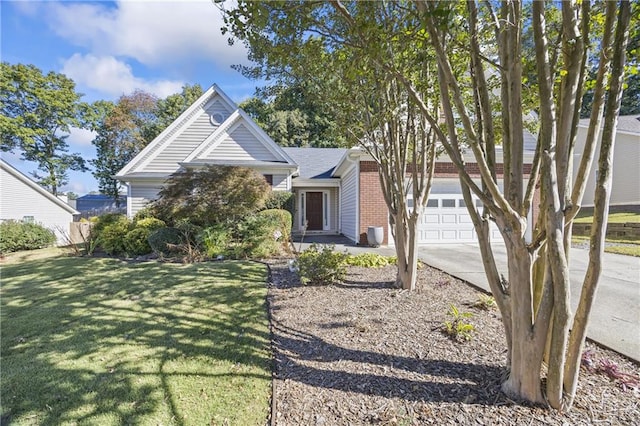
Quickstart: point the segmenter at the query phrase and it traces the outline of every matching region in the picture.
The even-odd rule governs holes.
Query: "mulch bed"
[[[410,292],[392,288],[396,267],[374,268],[351,267],[344,283],[336,286],[316,287],[301,286],[296,274],[289,271],[285,262],[272,262],[269,298],[274,350],[274,385],[272,425],[356,425],[360,424],[407,425],[429,424],[500,425],[580,425],[584,424],[625,425],[640,425],[640,394],[632,389],[623,390],[619,382],[599,373],[581,369],[581,378],[573,408],[568,414],[511,400],[501,393],[500,385],[506,376],[506,345],[498,309],[484,310],[472,307],[482,293],[463,282],[430,267],[419,270],[418,292]],[[440,331],[450,304],[474,315],[468,320],[476,327],[472,339],[464,342],[453,341]],[[588,343],[587,347],[595,361],[605,360],[616,363],[618,370],[638,377],[640,372],[638,365],[613,352]]]

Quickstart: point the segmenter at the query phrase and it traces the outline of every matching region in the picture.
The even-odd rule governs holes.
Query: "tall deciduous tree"
[[[36,66],[2,62],[0,80],[0,130],[2,151],[19,151],[24,160],[36,162],[43,174],[33,173],[38,182],[57,195],[60,187],[68,183],[68,170],[86,171],[85,162],[81,155],[68,153],[67,138],[72,127],[82,128],[81,112],[82,108],[81,95],[75,91],[75,83],[63,74],[50,72],[45,75]]]
[[[543,365],[547,364],[546,399],[555,409],[570,409],[575,394],[587,323],[599,276],[611,180],[611,165],[616,119],[619,112],[631,9],[629,1],[607,2],[599,50],[600,56],[587,144],[576,176],[572,176],[572,165],[592,22],[591,1],[535,2],[528,8],[521,1],[487,2],[345,2],[329,1],[336,14],[325,3],[283,2],[263,8],[242,1],[231,15],[234,33],[260,52],[256,57],[285,73],[299,72],[306,64],[312,73],[325,65],[317,51],[302,48],[314,31],[320,40],[314,43],[330,46],[329,53],[347,48],[401,83],[458,169],[463,194],[478,236],[486,275],[502,315],[507,340],[509,375],[502,388],[506,393],[535,402],[544,402],[541,381]],[[569,303],[569,240],[571,223],[579,208],[601,128],[602,142],[599,157],[594,220],[590,248],[590,264],[581,290],[579,306],[572,321]],[[524,158],[524,117],[529,101],[539,114],[538,142],[530,172],[526,172]],[[508,272],[506,281],[498,272],[489,238],[489,222],[496,222],[508,251]],[[438,72],[427,80],[438,89],[442,115],[434,113],[434,97],[425,97],[425,75],[419,71],[435,66]],[[537,187],[540,191],[540,212],[531,241],[526,236]],[[531,55],[523,53],[522,42],[525,29],[533,31]],[[480,182],[465,169],[466,155],[476,163],[480,173]],[[547,23],[552,14],[557,17],[558,30],[552,40]],[[483,209],[478,211],[471,199],[472,192],[482,201]],[[390,42],[403,41],[404,51],[390,49]],[[533,72],[535,82],[525,79],[524,67]],[[284,55],[284,45],[297,55]],[[389,8],[394,19],[384,19]],[[502,105],[496,111],[496,95]],[[310,54],[308,63],[301,59]]]
[[[154,96],[146,92],[138,90],[128,95],[121,96],[115,104],[110,102],[98,101],[92,105],[93,127],[98,134],[92,143],[97,147],[97,158],[91,161],[94,168],[93,174],[99,184],[100,192],[113,198],[118,205],[119,194],[122,189],[122,183],[112,177],[121,169],[198,98],[202,95],[202,88],[198,85],[185,85],[181,92],[171,95],[164,99],[158,99]]]

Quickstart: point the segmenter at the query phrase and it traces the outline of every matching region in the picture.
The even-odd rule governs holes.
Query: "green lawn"
[[[107,425],[136,424],[148,425],[265,424],[268,416],[270,393],[270,356],[268,323],[266,311],[266,271],[263,265],[247,262],[234,262],[193,264],[129,263],[113,259],[54,257],[2,265],[1,310],[1,399],[2,424],[84,424]]]
[[[630,212],[620,212],[618,213],[610,213],[608,217],[608,223],[640,223],[640,213]],[[579,214],[574,220],[575,223],[593,223],[593,213],[585,213],[584,217]]]

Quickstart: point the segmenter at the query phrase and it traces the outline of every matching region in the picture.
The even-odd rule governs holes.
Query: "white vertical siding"
[[[357,206],[358,202],[357,185],[357,178],[358,176],[356,167],[354,166],[342,177],[341,200],[340,218],[341,222],[341,233],[347,237],[354,241],[358,241]]]
[[[274,154],[267,149],[245,125],[241,123],[226,135],[222,139],[214,149],[199,158],[206,159],[229,160],[246,160],[275,161],[279,160]]]
[[[136,183],[131,183],[127,203],[128,201],[128,211],[130,216],[134,216],[139,211],[145,207],[148,203],[157,199],[161,188],[161,184],[147,185]]]
[[[16,177],[1,167],[0,172],[0,185],[2,189],[0,192],[0,220],[21,220],[27,216],[33,217],[35,222],[40,224],[50,229],[55,232],[58,239],[59,244],[65,244],[65,232],[68,236],[70,232],[70,224],[73,220],[73,214],[39,191]]]

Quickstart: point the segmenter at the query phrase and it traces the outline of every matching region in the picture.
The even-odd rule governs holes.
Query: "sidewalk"
[[[603,268],[587,332],[589,338],[630,358],[640,362],[640,258],[614,254],[604,253]],[[477,244],[426,245],[419,248],[419,257],[425,263],[463,280],[479,288],[490,291],[486,278]],[[355,245],[346,238],[337,236],[316,236],[305,238],[305,243],[295,243],[296,250],[304,250],[313,242],[324,244],[336,244],[336,250],[342,251],[346,250],[353,254],[364,252],[374,252],[383,255],[395,255],[395,248],[385,246],[377,248]],[[577,307],[581,285],[588,265],[588,250],[574,248],[571,252],[570,269],[572,311]],[[493,245],[498,271],[507,276],[506,252],[503,245]]]

